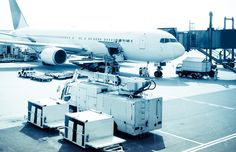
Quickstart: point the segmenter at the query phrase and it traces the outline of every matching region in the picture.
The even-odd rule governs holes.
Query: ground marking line
[[[201,145],[204,144],[190,139],[189,139],[176,135],[166,132],[158,130],[156,131],[167,135],[168,135],[181,139],[192,142],[197,144]]]
[[[181,98],[182,100],[187,101],[193,102],[201,104],[209,105],[210,106],[222,108],[230,110],[236,110],[236,108],[235,108],[224,106],[219,105],[210,103],[203,102],[191,99],[183,98]]]
[[[236,133],[230,135],[214,140],[209,142],[195,147],[188,149],[182,152],[194,152],[207,148],[223,142],[227,141],[231,139],[236,138]]]

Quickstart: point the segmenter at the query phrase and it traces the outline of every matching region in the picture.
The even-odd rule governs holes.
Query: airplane
[[[162,71],[161,73],[162,66],[164,66],[166,62],[182,56],[186,49],[178,42],[174,36],[167,32],[159,29],[156,29],[144,31],[117,31],[119,32],[111,31],[85,31],[73,29],[74,30],[43,30],[30,28],[25,19],[16,1],[17,0],[9,0],[14,30],[9,33],[0,33],[0,35],[10,36],[12,39],[0,38],[0,43],[26,45],[33,48],[37,51],[43,64],[52,65],[64,64],[68,57],[68,54],[74,54],[87,57],[92,61],[81,62],[88,67],[92,67],[98,69],[106,65],[110,65],[114,68],[112,63],[103,60],[98,62],[92,59],[96,58],[94,57],[102,59],[106,58],[111,59],[114,64],[120,61],[133,60],[138,61],[153,62],[157,69],[154,73],[154,77],[162,77]]]

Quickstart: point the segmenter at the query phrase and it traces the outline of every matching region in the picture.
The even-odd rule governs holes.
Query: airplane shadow
[[[87,148],[89,149],[84,149],[81,147],[80,147],[77,145],[64,139],[61,139],[57,141],[61,144],[60,150],[59,148],[59,152],[71,152],[69,151],[74,152],[92,152],[96,151],[93,149]]]
[[[157,85],[162,86],[172,86],[176,87],[183,86],[188,86],[190,85],[186,83],[189,82],[188,79],[181,79],[178,77],[171,77],[169,78],[157,78],[159,79],[153,78],[157,84]]]
[[[217,80],[211,78],[207,78],[205,77],[201,79],[186,78],[172,77],[170,78],[164,78],[156,79],[156,81],[157,85],[164,86],[177,86],[175,87],[182,86],[189,86],[188,82],[189,83],[193,83],[191,82],[197,83],[214,84],[220,85],[226,87],[224,88],[228,88],[231,85],[236,85],[236,79],[232,80],[217,79]]]
[[[69,64],[55,65],[57,66],[44,65],[40,62],[32,62],[22,63],[24,62],[19,63],[15,62],[16,63],[8,64],[5,66],[4,67],[4,63],[0,63],[0,72],[3,71],[7,72],[8,70],[8,72],[13,71],[18,71],[22,68],[27,67],[31,67],[35,69],[35,70],[47,72],[47,71],[50,72],[56,72],[71,71],[75,71],[73,70],[80,68],[77,65]]]
[[[230,85],[236,85],[236,79],[234,80],[230,80],[218,79],[216,80],[212,79],[208,79],[204,81],[200,81],[203,83],[211,84],[215,84],[220,85],[226,88],[229,88]]]
[[[44,138],[48,138],[57,136],[59,135],[59,131],[55,129],[42,129],[34,125],[29,123],[25,123],[24,127],[20,130],[20,132],[35,140],[43,140]]]
[[[151,152],[160,150],[165,149],[165,144],[162,136],[152,133],[147,133],[141,136],[132,136],[121,132],[117,132],[118,135],[114,134],[117,136],[126,140],[125,144],[124,142],[123,145],[124,151],[127,152],[140,151]]]

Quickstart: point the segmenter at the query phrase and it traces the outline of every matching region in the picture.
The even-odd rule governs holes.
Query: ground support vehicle
[[[106,150],[110,149],[111,150],[115,148],[123,151],[123,149],[121,145],[120,144],[126,141],[122,139],[114,136],[113,135],[113,128],[114,122],[113,118],[109,115],[92,111],[82,111],[84,112],[67,113],[65,116],[65,128],[64,139],[65,139],[83,148],[94,148],[98,150],[106,149]]]
[[[70,106],[71,111],[77,111],[92,110],[99,111],[105,113],[114,117],[115,124],[115,128],[118,130],[134,136],[144,134],[148,132],[162,127],[162,97],[156,97],[146,94],[147,95],[142,95],[143,92],[150,89],[150,83],[143,78],[130,78],[118,76],[110,74],[98,73],[94,73],[93,77],[88,79],[90,81],[81,81],[83,82],[74,81],[71,83],[67,83],[64,87],[61,98],[68,101]]]
[[[64,126],[64,121],[65,113],[68,112],[69,107],[68,102],[63,101],[58,99],[50,98],[44,98],[46,99],[30,100],[28,102],[28,112],[27,121],[41,128],[56,128],[62,126]]]
[[[177,73],[179,77],[190,77],[196,79],[200,79],[204,76],[208,76],[212,78],[215,76],[215,70],[210,62],[202,58],[188,57],[185,59],[184,59],[182,64],[178,64],[176,68],[176,75]]]
[[[24,78],[31,78],[33,74],[34,75],[36,73],[34,69],[31,67],[24,67],[26,68],[22,68],[19,72],[18,70],[18,76]]]
[[[44,74],[35,73],[35,75],[34,73],[31,77],[31,81],[32,80],[43,82],[48,82],[52,81],[53,77],[49,76],[47,76]]]
[[[44,74],[47,76],[49,76],[54,78],[55,79],[68,79],[73,77],[74,72],[70,71],[65,71],[67,72],[49,72]]]

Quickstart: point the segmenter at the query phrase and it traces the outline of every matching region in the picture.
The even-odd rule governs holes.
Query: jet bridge
[[[225,18],[225,25],[224,29],[218,30],[217,28],[217,30],[212,27],[212,18],[213,14],[211,12],[210,15],[210,25],[208,29],[206,30],[193,30],[185,32],[177,32],[176,36],[179,42],[182,43],[186,50],[187,51],[194,49],[199,51],[205,55],[206,55],[207,60],[208,59],[211,63],[213,59],[217,64],[223,65],[225,69],[226,68],[236,73],[235,65],[235,61],[236,53],[235,54],[236,45],[235,41],[236,37],[236,31],[234,28],[234,19],[232,18]],[[226,20],[232,20],[232,29],[226,29]]]

